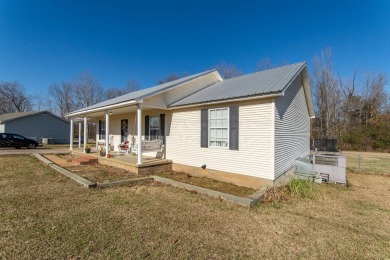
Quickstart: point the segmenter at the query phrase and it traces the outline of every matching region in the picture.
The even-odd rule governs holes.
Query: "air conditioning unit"
[[[335,183],[346,184],[346,158],[339,154],[320,154],[318,155],[313,155],[306,158],[300,158],[296,159],[294,171],[296,176],[300,178],[310,179],[316,182],[330,182]]]
[[[324,181],[343,184],[346,184],[346,158],[340,154],[321,154],[319,155],[313,155],[313,171],[319,173]]]

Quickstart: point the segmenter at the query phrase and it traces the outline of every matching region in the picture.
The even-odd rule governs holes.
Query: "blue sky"
[[[306,60],[311,65],[314,57],[327,47],[333,48],[335,66],[342,76],[348,77],[355,68],[361,72],[384,72],[390,78],[390,1],[202,1],[100,1],[0,0],[0,81],[20,81],[32,95],[45,96],[50,83],[74,79],[81,72],[87,70],[105,87],[122,87],[129,79],[138,80],[143,88],[155,85],[157,81],[172,72],[192,74],[206,70],[221,62],[234,64],[245,73],[253,72],[260,60],[268,57],[274,64],[293,63]]]

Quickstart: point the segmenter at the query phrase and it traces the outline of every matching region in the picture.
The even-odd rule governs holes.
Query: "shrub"
[[[315,189],[314,183],[307,180],[301,179],[292,179],[287,185],[289,192],[294,195],[295,194],[305,198],[312,198],[314,193]]]

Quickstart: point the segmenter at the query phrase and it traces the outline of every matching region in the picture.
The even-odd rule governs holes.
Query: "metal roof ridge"
[[[224,81],[227,81],[244,77],[259,73],[265,72],[277,69],[280,69],[286,67],[294,66],[300,64],[304,65],[305,63],[306,65],[306,61],[301,61],[303,62],[299,62],[291,64],[284,65],[268,69],[263,70],[250,73],[234,77],[228,79],[224,79]]]

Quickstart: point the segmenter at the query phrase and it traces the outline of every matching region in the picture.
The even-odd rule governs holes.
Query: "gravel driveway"
[[[28,154],[36,153],[43,154],[50,154],[65,153],[69,152],[68,148],[60,149],[54,149],[42,148],[30,149],[24,148],[20,149],[8,148],[0,148],[0,156],[3,155],[9,155]]]

